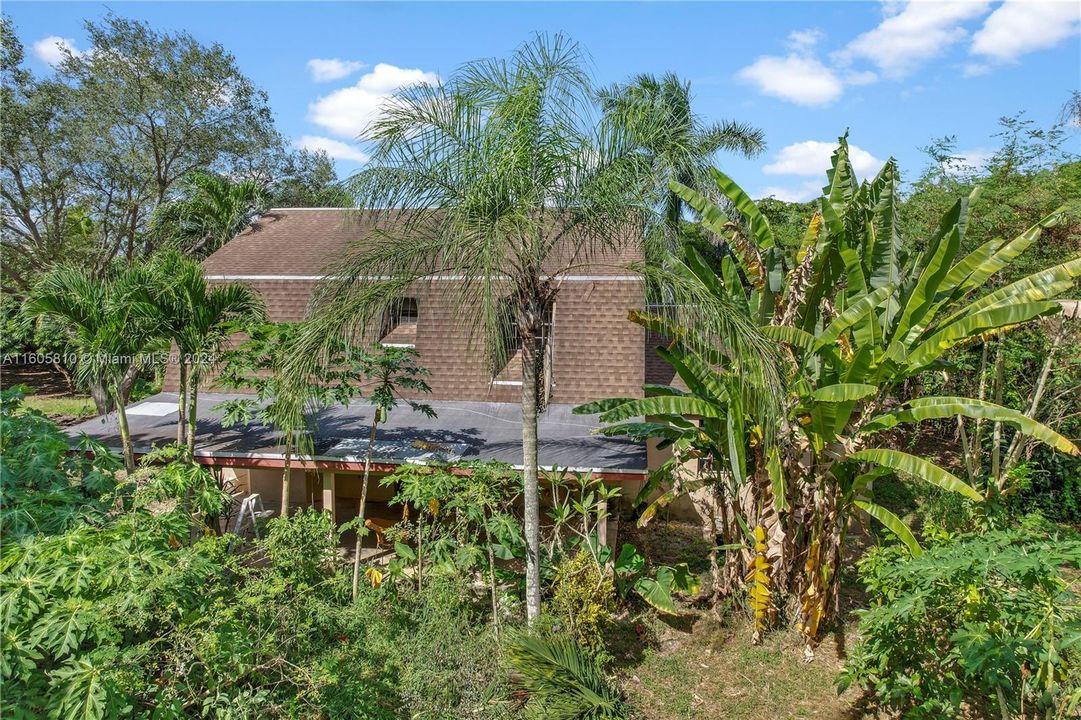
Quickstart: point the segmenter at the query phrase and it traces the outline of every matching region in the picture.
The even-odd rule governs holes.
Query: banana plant
[[[790,268],[764,215],[736,182],[714,169],[715,186],[731,203],[726,211],[695,190],[673,182],[671,189],[700,214],[704,227],[725,241],[719,270],[690,247],[663,267],[643,270],[666,284],[671,302],[659,309],[633,313],[631,319],[670,341],[657,352],[673,367],[683,386],[646,386],[646,397],[607,400],[582,406],[577,412],[601,414],[605,434],[657,438],[674,459],[648,482],[639,499],[654,498],[641,517],[647,523],[658,507],[687,492],[707,518],[707,532],[720,538],[719,548],[728,548],[720,593],[735,592],[753,568],[768,567],[772,592],[793,597],[810,650],[821,622],[836,612],[841,552],[850,521],[861,513],[877,520],[917,555],[922,551],[913,533],[895,514],[873,501],[873,480],[887,474],[919,479],[980,503],[986,493],[931,461],[896,449],[896,429],[930,420],[962,417],[998,422],[1064,453],[1080,454],[1073,442],[1022,413],[980,399],[930,396],[901,401],[901,383],[919,373],[948,365],[951,348],[980,342],[1062,309],[1053,299],[1070,288],[1081,273],[1081,256],[990,292],[983,292],[989,280],[1065,216],[1060,208],[1012,240],[991,240],[966,255],[960,252],[974,195],[959,199],[924,243],[906,243],[899,221],[900,176],[892,158],[873,180],[858,183],[851,168],[846,135],[834,153],[826,187]],[[787,390],[779,416],[771,413],[767,388],[738,380],[745,362],[725,340],[733,312],[751,319],[780,349],[775,359]],[[764,551],[747,552],[747,527],[762,531]]]

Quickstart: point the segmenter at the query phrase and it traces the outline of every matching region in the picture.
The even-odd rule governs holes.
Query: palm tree
[[[667,233],[670,240],[676,238],[686,205],[679,195],[668,186],[671,181],[703,191],[713,186],[710,173],[716,153],[724,150],[752,157],[762,152],[765,147],[763,130],[747,124],[728,120],[715,123],[707,123],[694,113],[691,107],[691,85],[671,72],[659,78],[651,74],[638,74],[629,83],[610,87],[599,92],[600,102],[608,119],[634,138],[647,159],[654,184],[652,203],[656,209],[659,229]]]
[[[33,286],[25,308],[33,316],[54,318],[71,331],[78,356],[75,375],[79,384],[104,386],[116,408],[126,470],[130,473],[136,469],[125,407],[134,381],[141,370],[149,364],[151,354],[163,345],[163,325],[155,307],[149,301],[149,293],[154,285],[154,278],[141,266],[130,266],[110,272],[103,278],[97,277],[84,267],[59,266],[44,276]]]
[[[227,339],[234,324],[261,321],[266,313],[258,294],[248,286],[238,283],[212,285],[205,279],[200,264],[174,250],[162,252],[152,260],[151,271],[157,280],[150,298],[164,324],[164,335],[176,345],[179,355],[179,384],[177,442],[194,452],[196,428],[198,387],[202,377],[216,365],[216,357]]]
[[[545,338],[542,327],[555,301],[563,277],[642,237],[641,186],[649,171],[638,148],[613,123],[603,122],[579,46],[561,35],[539,36],[519,48],[510,59],[469,62],[444,84],[420,84],[397,91],[368,133],[374,142],[370,167],[352,179],[360,207],[391,208],[374,216],[382,221],[368,238],[327,271],[330,278],[316,295],[314,330],[294,355],[298,366],[319,360],[321,343],[330,342],[342,332],[370,336],[377,333],[382,318],[416,281],[437,274],[462,279],[447,288],[444,296],[473,337],[480,337],[498,363],[512,346],[520,347],[527,615],[531,622],[540,612],[538,445],[537,422]],[[762,358],[765,342],[753,349],[739,345],[749,355]]]
[[[444,84],[418,84],[398,91],[368,132],[374,143],[370,166],[352,179],[360,207],[390,208],[368,242],[352,250],[328,275],[344,279],[325,282],[316,297],[316,328],[306,344],[316,346],[342,331],[369,336],[377,332],[381,318],[414,282],[436,272],[464,279],[446,292],[472,336],[483,337],[487,349],[496,359],[505,358],[511,343],[520,344],[522,355],[521,412],[525,493],[524,516],[528,545],[526,581],[528,618],[535,619],[540,607],[537,417],[543,321],[556,296],[561,276],[616,246],[636,220],[631,193],[642,166],[634,151],[602,127],[579,46],[559,35],[549,38],[540,36],[520,47],[509,60],[483,60],[467,64]],[[297,361],[314,362],[317,352],[296,352]]]
[[[187,195],[161,207],[155,220],[155,230],[166,236],[187,254],[199,257],[211,254],[250,224],[253,218],[261,212],[267,197],[266,188],[252,180],[234,182],[225,177],[205,172],[195,172],[187,180]]]

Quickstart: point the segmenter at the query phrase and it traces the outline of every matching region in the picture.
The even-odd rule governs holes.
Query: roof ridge
[[[355,210],[358,208],[347,208],[325,207],[273,207],[268,209],[264,212],[292,210],[321,211],[334,211]]]

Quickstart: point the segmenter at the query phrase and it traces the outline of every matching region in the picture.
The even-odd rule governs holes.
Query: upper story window
[[[419,308],[415,298],[400,298],[392,303],[385,312],[381,337],[381,344],[389,346],[411,347],[415,346],[417,326],[419,317]]]

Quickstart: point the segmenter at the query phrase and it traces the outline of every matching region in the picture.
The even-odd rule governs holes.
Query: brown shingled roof
[[[377,222],[386,223],[388,215],[350,209],[326,208],[273,208],[204,261],[205,272],[211,276],[317,276],[322,274],[327,265],[341,257],[349,244],[361,240],[369,234]],[[618,275],[626,273],[625,264],[642,259],[641,251],[636,242],[624,242],[622,250],[595,259],[589,268],[574,268],[574,274]],[[555,266],[562,264],[557,258]]]
[[[371,229],[371,215],[334,208],[320,208],[306,209],[289,208],[271,210],[204,261],[205,272],[209,275],[280,275],[303,276],[319,275],[327,264],[338,258],[350,242],[364,236]]]

